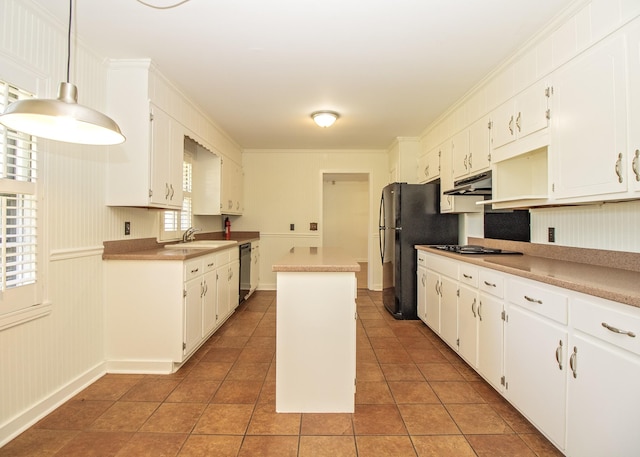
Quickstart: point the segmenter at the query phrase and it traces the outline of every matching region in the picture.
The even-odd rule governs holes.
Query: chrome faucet
[[[201,230],[202,229],[197,229],[193,227],[189,227],[183,234],[182,238],[182,242],[187,243],[185,242],[194,241],[195,239],[195,233]]]

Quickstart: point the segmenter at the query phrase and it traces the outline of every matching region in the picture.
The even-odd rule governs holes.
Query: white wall
[[[368,246],[370,214],[369,199],[369,180],[338,180],[323,180],[323,214],[322,223],[323,245],[337,247],[360,262],[368,262]]]
[[[322,182],[322,172],[349,171],[369,173],[371,182],[369,198],[369,218],[370,242],[368,248],[371,268],[372,288],[381,288],[381,273],[377,262],[372,261],[378,257],[378,237],[377,224],[379,197],[382,187],[388,183],[388,160],[385,150],[314,151],[310,150],[248,150],[243,153],[245,210],[244,215],[233,222],[237,230],[259,230],[261,234],[261,245],[260,289],[275,289],[275,276],[270,267],[293,246],[322,246],[322,223],[317,231],[309,231],[309,222],[321,222],[322,210],[321,194]],[[295,231],[288,230],[291,223],[295,224]]]

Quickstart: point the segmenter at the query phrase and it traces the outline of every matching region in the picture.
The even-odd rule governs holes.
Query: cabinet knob
[[[640,163],[639,165],[640,159],[640,150],[636,149],[635,152],[634,157],[632,161],[632,169],[635,175],[636,179],[636,181],[640,181]]]
[[[564,369],[563,368],[562,361],[562,353],[563,343],[561,339],[559,342],[559,344],[556,350],[555,356],[560,370]]]
[[[577,347],[574,346],[573,351],[573,352],[570,357],[569,362],[573,377],[577,379]]]

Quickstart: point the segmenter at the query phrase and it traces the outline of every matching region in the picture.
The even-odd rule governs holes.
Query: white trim
[[[106,370],[108,373],[127,374],[170,374],[176,371],[172,360],[161,361],[155,360],[129,360],[127,361],[117,360],[106,361]]]
[[[0,447],[3,446],[74,396],[101,377],[106,373],[104,362],[101,362],[88,370],[38,403],[35,404],[27,410],[0,425]]]
[[[51,262],[56,261],[74,259],[86,257],[97,256],[102,256],[104,250],[104,246],[94,246],[92,247],[79,248],[71,249],[67,249],[55,250],[51,251],[49,257]]]
[[[0,331],[43,317],[47,316],[51,313],[52,305],[50,302],[40,304],[21,309],[14,312],[8,313],[0,316]]]

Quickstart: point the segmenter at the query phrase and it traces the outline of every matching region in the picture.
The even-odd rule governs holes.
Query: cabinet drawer
[[[507,289],[506,296],[509,301],[531,311],[566,325],[567,321],[568,300],[567,296],[554,290],[549,287],[528,282],[509,279],[507,282]]]
[[[498,273],[488,270],[481,269],[479,272],[479,283],[478,287],[480,291],[485,292],[500,298],[504,298],[504,276]]]
[[[423,251],[418,250],[417,253],[417,265],[426,268],[427,260],[427,254]]]
[[[438,273],[449,277],[457,280],[458,276],[458,262],[454,261],[442,256],[436,255],[427,255],[427,263],[426,267],[437,272]]]
[[[201,275],[203,272],[203,265],[202,258],[197,258],[185,262],[184,267],[184,280],[187,281]]]
[[[571,304],[571,315],[574,328],[606,342],[640,355],[640,309],[612,302],[597,303],[594,299],[573,298]]]
[[[232,250],[228,249],[227,250],[221,251],[216,253],[216,264],[217,266],[221,266],[229,263],[231,259],[230,258],[230,254]]]
[[[216,254],[205,256],[202,260],[204,271],[205,272],[211,271],[216,269],[217,265],[216,258]]]
[[[473,266],[469,264],[459,264],[459,281],[464,284],[468,285],[472,287],[477,288],[478,284],[478,279],[479,273],[478,268]]]

